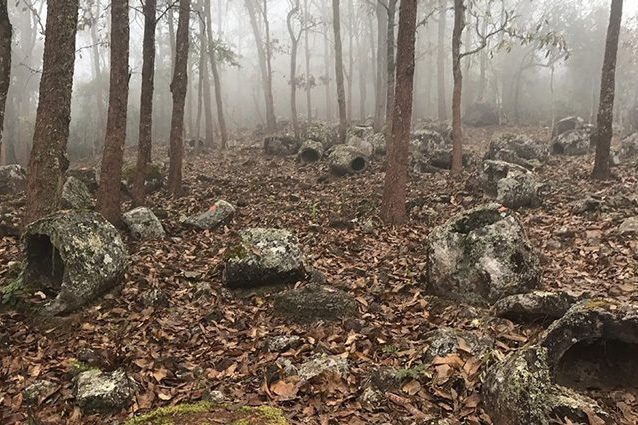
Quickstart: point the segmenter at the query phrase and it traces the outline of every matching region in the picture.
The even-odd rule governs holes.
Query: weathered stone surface
[[[24,398],[27,403],[31,405],[38,405],[45,399],[51,395],[57,390],[59,386],[55,383],[51,381],[45,379],[41,379],[36,381],[32,384],[25,388],[23,392]]]
[[[373,127],[371,126],[360,125],[356,125],[347,129],[346,135],[346,139],[350,139],[350,137],[355,136],[362,139],[367,139],[372,136],[375,132]]]
[[[552,138],[553,138],[569,131],[574,130],[581,129],[585,124],[584,120],[580,117],[575,116],[571,116],[562,119],[555,123],[552,132]]]
[[[577,214],[582,214],[586,213],[599,212],[603,205],[602,199],[597,197],[588,196],[588,197],[581,199],[575,201],[571,203],[571,209],[572,213]]]
[[[622,222],[618,229],[618,233],[622,235],[638,235],[638,216],[634,216],[626,219]]]
[[[581,129],[571,130],[560,134],[552,139],[552,154],[557,155],[579,156],[588,154],[590,149],[590,142],[592,130],[589,126]]]
[[[305,164],[313,163],[321,160],[324,154],[324,148],[321,142],[309,139],[303,143],[298,152],[298,157],[301,162]]]
[[[362,153],[355,146],[341,145],[336,145],[333,148],[328,157],[331,172],[337,176],[342,176],[362,173],[369,167],[369,160],[367,156]]]
[[[374,155],[386,155],[387,147],[385,135],[379,131],[379,133],[375,133],[366,139],[374,148]]]
[[[505,318],[513,321],[522,323],[537,322],[550,322],[560,318],[568,311],[570,307],[578,301],[577,297],[565,292],[556,292],[535,291],[525,294],[517,294],[503,298],[494,304],[492,311],[495,316]]]
[[[475,102],[468,107],[463,118],[464,123],[473,127],[483,127],[497,125],[499,124],[499,117],[496,105],[484,102]]]
[[[411,145],[411,155],[413,170],[418,173],[429,172],[433,172],[444,169],[451,169],[452,157],[452,147],[446,143],[443,137],[439,132],[429,129],[424,129],[416,131],[412,134]],[[462,160],[464,165],[468,165],[470,161],[470,155],[465,153]]]
[[[165,231],[160,221],[150,209],[146,207],[138,207],[123,214],[122,218],[124,223],[126,224],[132,237],[136,239],[146,240],[161,239],[165,237]]]
[[[614,423],[610,416],[593,400],[577,391],[593,389],[605,390],[624,388],[635,388],[638,377],[638,359],[635,355],[638,344],[638,306],[605,299],[594,299],[578,302],[560,319],[554,322],[541,338],[537,345],[528,346],[520,351],[511,354],[501,363],[491,368],[483,386],[483,399],[487,411],[496,425],[551,424],[554,417],[567,418],[575,423],[591,423],[592,415],[596,415],[607,423]]]
[[[372,370],[364,381],[362,386],[363,390],[359,400],[362,405],[366,410],[373,411],[377,411],[387,405],[387,398],[384,394],[389,391],[393,392],[400,388],[401,382],[399,378],[397,369],[385,367],[379,367]]]
[[[373,156],[375,151],[374,147],[367,139],[363,139],[357,136],[352,136],[347,139],[347,145],[355,148],[359,152],[365,156],[369,158]]]
[[[484,189],[490,196],[495,196],[499,202],[508,207],[514,209],[522,207],[537,207],[541,203],[539,194],[539,190],[542,186],[537,183],[530,171],[518,165],[509,163],[503,161],[487,160],[483,162],[481,178]]]
[[[123,371],[116,371],[111,373],[107,373],[94,369],[79,374],[77,378],[76,392],[75,395],[77,404],[85,413],[102,412],[116,412],[128,406],[132,401],[135,391],[135,385],[131,379],[127,377]]]
[[[166,166],[161,163],[151,163],[146,166],[145,175],[145,180],[144,185],[146,193],[150,193],[158,191],[164,186],[165,182]],[[136,170],[135,165],[129,165],[123,168],[122,176],[123,182],[126,190],[130,191],[133,187]]]
[[[26,170],[21,166],[17,164],[11,164],[9,165],[0,166],[0,195],[15,195],[23,192],[26,188]]]
[[[426,128],[413,132],[411,136],[411,147],[413,152],[418,152],[424,154],[428,153],[435,149],[442,147],[446,145],[444,138],[438,131]]]
[[[56,296],[45,307],[49,313],[56,314],[67,312],[83,306],[114,286],[123,274],[127,263],[127,250],[117,230],[99,214],[94,212],[66,210],[46,217],[27,226],[23,239],[26,258],[22,281],[23,286],[40,290],[47,294]]]
[[[277,314],[285,317],[297,322],[306,323],[321,320],[336,320],[346,318],[355,315],[357,311],[357,304],[353,296],[344,291],[324,285],[311,285],[296,289],[288,290],[276,295],[274,299],[274,309]]]
[[[638,157],[638,132],[637,132],[623,139],[621,143],[621,148],[620,155],[622,159],[630,159]]]
[[[492,304],[501,298],[513,294],[529,292],[538,286],[541,275],[538,258],[521,225],[511,211],[496,203],[492,203],[473,208],[452,218],[445,224],[434,229],[428,237],[428,264],[425,282],[429,292],[446,298],[457,299],[476,304]]]
[[[549,146],[544,142],[533,139],[525,135],[506,133],[497,136],[491,140],[488,151],[484,159],[499,160],[519,165],[529,169],[537,168],[548,159],[549,153]]]
[[[67,170],[65,177],[74,177],[81,181],[87,188],[90,192],[94,193],[98,188],[97,174],[95,168],[76,168]]]
[[[62,209],[90,209],[93,207],[93,203],[90,192],[84,183],[78,179],[72,176],[67,178],[63,186],[61,194],[61,205]]]
[[[429,335],[427,340],[428,344],[428,348],[425,352],[425,360],[429,362],[436,357],[445,357],[449,355],[457,353],[464,350],[469,349],[469,354],[480,358],[490,350],[494,342],[486,338],[479,339],[476,335],[470,332],[458,330],[453,328],[442,327],[434,331]]]
[[[318,355],[314,357],[298,366],[291,365],[290,363],[286,369],[286,374],[298,376],[303,381],[309,381],[325,373],[331,373],[343,376],[347,375],[349,372],[349,364],[347,360],[335,355]]]
[[[446,144],[452,144],[452,127],[449,122],[443,121],[425,121],[418,123],[417,128],[418,128],[417,132],[420,130],[432,130],[438,132],[443,138]]]
[[[279,156],[296,155],[301,145],[301,143],[296,137],[285,135],[280,136],[270,136],[265,138],[263,144],[265,153],[268,155],[275,155]]]
[[[281,335],[271,337],[266,340],[266,347],[268,351],[275,352],[283,352],[290,349],[294,349],[298,348],[303,344],[303,340],[301,337],[294,335]]]
[[[337,144],[337,133],[334,127],[326,123],[320,122],[312,122],[306,129],[306,138],[320,142],[325,147],[323,148],[327,149]]]
[[[184,225],[195,227],[203,230],[216,228],[229,222],[233,218],[236,211],[235,207],[231,204],[223,200],[218,200],[207,210],[199,214],[190,217],[184,220]]]
[[[241,240],[240,244],[232,248],[228,251],[223,274],[223,279],[227,286],[234,288],[250,288],[264,285],[292,283],[305,277],[305,268],[303,256],[297,237],[287,230],[258,228],[252,228],[240,232]]]

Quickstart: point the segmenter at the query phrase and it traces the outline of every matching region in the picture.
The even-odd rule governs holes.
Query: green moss
[[[275,407],[269,406],[263,406],[255,407],[243,406],[241,411],[251,414],[252,418],[243,418],[236,421],[231,425],[289,425],[288,421],[281,410]]]
[[[248,257],[250,253],[244,245],[240,243],[232,247],[225,252],[224,257],[225,260],[233,259],[236,260],[242,260]]]
[[[402,369],[398,369],[395,376],[397,380],[402,381],[408,378],[417,380],[423,376],[426,372],[426,367],[423,363],[409,368]]]
[[[135,418],[129,419],[124,425],[172,425],[173,423],[172,417],[179,415],[186,415],[191,414],[206,413],[215,407],[212,402],[205,401],[192,404],[182,404],[159,408],[151,412]]]
[[[26,291],[21,279],[17,278],[7,285],[0,289],[1,303],[6,304],[14,305],[18,302],[20,298]]]
[[[75,360],[71,362],[71,366],[72,372],[76,373],[77,374],[91,370],[98,370],[98,368],[91,366],[88,364],[84,362],[76,360]]]

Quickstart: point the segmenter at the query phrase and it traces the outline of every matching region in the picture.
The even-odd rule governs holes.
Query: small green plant
[[[20,278],[13,281],[7,285],[1,288],[1,300],[3,304],[15,305],[19,300],[21,296],[25,294],[25,289]]]
[[[320,211],[318,202],[314,202],[316,203],[311,203],[308,208],[312,219],[313,221],[317,221],[319,217]]]
[[[383,353],[387,354],[391,354],[395,353],[399,351],[399,347],[396,347],[398,346],[391,344],[387,344],[389,345],[384,345],[381,350],[382,350]]]
[[[423,364],[419,364],[409,368],[399,369],[396,373],[396,378],[401,381],[402,381],[408,378],[413,379],[418,379],[425,375],[426,370],[426,366]]]

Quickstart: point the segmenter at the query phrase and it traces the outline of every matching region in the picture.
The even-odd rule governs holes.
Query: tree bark
[[[184,114],[186,95],[188,84],[188,77],[187,73],[188,65],[189,37],[189,24],[191,0],[180,0],[179,5],[180,10],[179,13],[176,41],[175,67],[172,81],[170,87],[173,99],[173,106],[171,122],[169,156],[170,156],[168,183],[168,189],[173,196],[178,196],[181,194],[182,182],[183,142],[184,120]]]
[[[465,9],[464,0],[454,0],[454,24],[452,40],[452,49],[453,75],[454,83],[452,105],[452,122],[453,134],[452,173],[459,173],[462,169],[462,155],[463,135],[461,119],[462,84],[463,78],[461,66],[461,54],[460,50],[462,34],[465,26]]]
[[[346,110],[347,123],[352,122],[353,98],[353,88],[354,76],[353,72],[354,66],[354,50],[353,46],[354,36],[354,21],[353,0],[347,0],[348,10],[348,61],[347,84]]]
[[[311,91],[312,87],[311,83],[310,64],[310,55],[309,36],[309,32],[307,29],[304,33],[304,43],[305,71],[306,79],[305,89],[306,99],[307,121],[308,123],[312,122],[312,102]],[[308,25],[310,18],[308,0],[304,0],[304,24]]]
[[[137,160],[133,186],[133,201],[136,206],[144,205],[145,201],[145,184],[146,168],[151,162],[152,140],[154,84],[156,48],[155,47],[156,13],[157,0],[146,0],[143,7],[144,19],[142,79],[140,99],[140,111]]]
[[[406,208],[409,150],[415,64],[414,58],[416,26],[417,0],[401,0],[397,49],[396,96],[394,100],[393,113],[391,124],[391,136],[388,153],[388,162],[384,185],[382,218],[386,224],[398,225],[403,224],[407,221]]]
[[[213,74],[213,79],[215,90],[216,107],[220,132],[220,137],[221,141],[220,146],[221,149],[226,149],[228,138],[226,123],[224,113],[222,92],[221,85],[221,76],[219,72],[213,44],[212,33],[212,18],[211,14],[210,1],[204,0],[205,12],[207,22],[206,23],[207,38],[208,42],[207,44],[210,62],[210,66]],[[221,15],[221,7],[219,12]]]
[[[290,103],[291,107],[291,114],[294,132],[296,138],[299,139],[301,135],[299,125],[297,110],[297,80],[296,76],[297,58],[297,54],[299,39],[295,32],[292,22],[293,17],[299,10],[299,1],[297,0],[292,8],[287,15],[286,23],[291,42],[290,80],[289,82],[291,89]]]
[[[105,135],[105,127],[104,122],[107,115],[105,104],[105,95],[102,83],[102,71],[100,63],[99,42],[97,34],[97,27],[101,6],[99,0],[96,3],[96,12],[95,21],[91,23],[90,32],[92,45],[92,62],[94,74],[94,80],[96,84],[96,89],[94,95],[96,106],[97,117],[96,122],[97,128],[95,132],[94,147],[95,154],[101,150]]]
[[[388,17],[386,8],[377,0],[376,14],[377,18],[377,66],[375,92],[375,112],[374,127],[377,132],[383,128],[386,111],[387,89],[386,91],[387,77],[387,69],[386,65],[387,55],[387,21]]]
[[[447,22],[447,0],[439,0],[440,14],[439,13],[438,32],[437,61],[437,95],[438,119],[442,121],[447,121],[448,114],[447,105],[447,93],[446,84],[445,61],[445,42]]]
[[[129,81],[129,27],[128,0],[111,0],[111,50],[110,73],[109,104],[104,149],[102,158],[96,208],[110,223],[117,224],[121,219],[121,201],[120,196],[121,174],[123,159],[123,152],[126,136]]]
[[[386,66],[387,64],[386,77],[387,81],[386,86],[386,127],[389,134],[391,125],[391,120],[393,115],[393,111],[395,88],[395,42],[394,31],[396,8],[397,0],[388,0],[387,41],[387,45]]]
[[[330,78],[331,74],[330,69],[330,60],[331,58],[329,46],[329,38],[327,26],[324,32],[324,58],[325,80],[325,95],[326,117],[326,121],[330,122],[333,118],[332,105],[332,99],[330,85]]]
[[[337,90],[337,95],[339,119],[339,124],[338,133],[340,142],[345,144],[346,134],[346,122],[347,120],[343,69],[342,52],[342,45],[340,31],[340,12],[339,8],[340,4],[340,0],[332,0],[333,20],[333,25],[335,41],[335,71]]]
[[[64,174],[69,165],[65,155],[69,131],[73,78],[75,59],[76,34],[78,18],[78,0],[51,0],[48,2],[42,72],[33,142],[28,166],[26,199],[24,223],[28,224],[57,210]]]
[[[11,62],[12,26],[9,19],[7,7],[7,0],[0,0],[0,160],[2,159],[2,147],[5,111],[7,98],[10,82]],[[3,163],[0,161],[0,166]]]
[[[592,177],[598,179],[607,179],[611,176],[610,169],[610,149],[613,132],[613,113],[615,93],[615,77],[619,39],[620,30],[622,21],[623,0],[612,0],[610,14],[610,19],[607,34],[601,82],[599,106],[597,118],[596,143],[596,149],[595,162],[592,174]]]
[[[205,0],[200,0],[198,7],[199,14],[198,16],[200,35],[200,85],[202,88],[204,116],[205,122],[205,145],[211,148],[214,144],[214,133],[213,128],[214,126],[212,108],[212,99],[208,61],[208,40],[207,35],[208,27],[205,16],[205,11],[204,6]],[[198,133],[199,135],[199,126]]]

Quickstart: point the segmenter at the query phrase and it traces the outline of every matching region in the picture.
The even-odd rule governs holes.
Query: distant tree
[[[0,161],[2,158],[2,147],[4,120],[7,97],[10,82],[11,62],[12,27],[9,19],[7,7],[7,0],[0,0]]]
[[[345,144],[347,121],[343,66],[342,44],[340,30],[340,0],[332,0],[333,24],[335,43],[335,70],[337,90],[337,96],[339,119],[339,126],[338,133],[340,142]]]
[[[121,218],[121,201],[120,196],[121,174],[123,159],[123,150],[126,137],[129,84],[129,27],[128,0],[111,0],[111,56],[109,102],[105,142],[100,171],[99,189],[97,195],[97,210],[108,220],[113,223],[118,223]]]
[[[382,216],[385,223],[398,225],[403,224],[407,221],[406,209],[405,205],[406,201],[409,154],[409,149],[413,96],[413,85],[415,66],[415,40],[416,28],[417,0],[401,0],[397,46],[396,81],[396,89],[391,126],[391,136],[388,148],[388,157],[383,196]]]
[[[64,174],[69,165],[65,155],[69,131],[71,108],[71,100],[75,60],[76,35],[78,19],[78,0],[50,0],[47,5],[47,12],[42,73],[40,84],[39,97],[32,148],[28,168],[24,223],[28,224],[57,210]]]
[[[144,27],[142,53],[142,79],[140,99],[140,110],[138,144],[138,151],[136,167],[133,186],[133,201],[135,205],[143,205],[145,201],[145,186],[146,168],[151,163],[153,112],[153,104],[155,69],[155,57],[156,53],[155,40],[155,33],[157,24],[156,15],[157,0],[146,0],[143,5],[144,21]]]
[[[168,182],[168,189],[173,196],[177,196],[181,195],[182,183],[183,141],[185,101],[188,83],[188,77],[187,73],[188,65],[189,41],[189,27],[191,0],[180,0],[179,5],[179,14],[176,38],[176,46],[175,65],[172,82],[170,87],[173,99],[173,107],[171,121],[169,154],[170,158]]]
[[[397,0],[389,0],[386,9],[388,17],[387,22],[387,30],[386,47],[387,51],[386,56],[386,80],[386,125],[388,132],[390,127],[389,124],[393,115],[393,111],[395,88],[395,39],[394,35],[395,29],[395,21]]]
[[[297,95],[296,97],[297,83],[296,73],[297,65],[297,54],[298,46],[303,29],[296,30],[294,27],[293,20],[294,16],[299,12],[300,7],[299,0],[295,0],[286,18],[286,24],[291,41],[290,64],[290,80],[289,82],[291,90],[290,100],[291,108],[291,113],[295,137],[300,138],[300,130],[297,111]]]
[[[102,149],[105,138],[105,122],[107,118],[107,111],[106,104],[107,96],[104,84],[103,72],[101,64],[100,53],[100,41],[98,35],[98,27],[101,9],[101,2],[98,0],[95,3],[95,13],[91,17],[90,28],[91,44],[92,42],[91,53],[91,59],[93,70],[93,77],[95,84],[95,89],[93,95],[96,107],[95,111],[97,115],[96,122],[97,127],[95,130],[93,146],[96,157]]]
[[[437,93],[438,119],[442,121],[447,120],[448,114],[446,97],[447,99],[445,64],[445,42],[447,22],[447,0],[439,0],[438,40],[437,49]]]
[[[213,78],[215,89],[215,96],[221,143],[220,146],[224,150],[227,146],[228,136],[223,103],[221,77],[218,68],[218,62],[216,56],[217,49],[213,42],[212,33],[212,22],[210,1],[204,0],[204,11],[206,18],[207,50],[209,56],[210,66],[213,74]],[[226,51],[227,56],[232,56],[229,51]],[[217,12],[221,14],[221,9]]]
[[[595,135],[596,143],[596,150],[595,161],[592,176],[597,179],[608,179],[610,176],[610,148],[613,131],[613,113],[615,93],[615,78],[617,58],[620,30],[622,22],[622,16],[623,0],[612,0],[611,4],[609,25],[607,33],[601,83],[599,108],[597,118],[597,127]]]
[[[387,38],[388,19],[387,10],[381,1],[377,0],[375,11],[377,19],[377,53],[375,93],[375,104],[374,127],[376,131],[380,131],[383,127],[386,114],[386,107],[391,108],[391,105],[386,105],[387,97]]]
[[[208,34],[207,21],[204,6],[204,0],[199,0],[197,4],[197,13],[199,28],[199,73],[197,119],[195,128],[198,140],[200,135],[202,112],[202,108],[204,112],[205,144],[212,147],[214,143],[213,138],[213,127],[212,100],[209,67],[209,57],[208,53],[209,49],[207,32]]]

